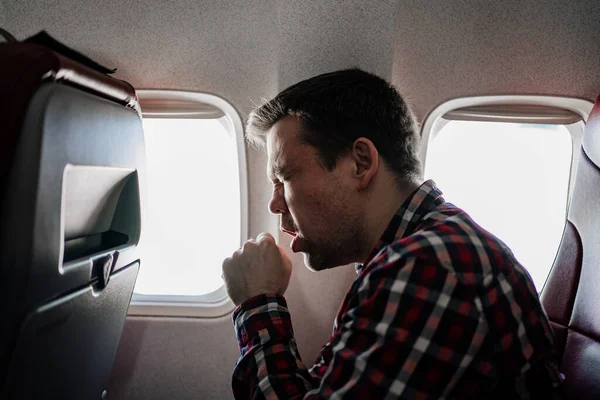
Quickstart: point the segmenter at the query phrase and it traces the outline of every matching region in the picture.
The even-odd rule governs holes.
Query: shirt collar
[[[435,207],[445,202],[440,191],[432,180],[428,180],[418,187],[403,203],[392,218],[376,245],[364,263],[355,265],[355,267],[358,274],[363,266],[368,264],[384,247],[411,234],[415,231],[423,217]]]

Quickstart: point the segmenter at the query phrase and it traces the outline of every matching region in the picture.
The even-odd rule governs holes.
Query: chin
[[[343,264],[328,263],[321,257],[312,255],[308,253],[303,253],[304,261],[305,266],[311,271],[316,272],[328,269],[334,268]]]
[[[307,253],[303,253],[304,263],[307,269],[311,271],[316,272],[321,270],[320,265],[314,265],[316,264],[314,259]]]

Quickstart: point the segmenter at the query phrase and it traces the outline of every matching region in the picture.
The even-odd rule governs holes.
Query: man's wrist
[[[244,310],[247,310],[258,307],[266,302],[273,301],[277,298],[281,298],[285,307],[287,307],[286,299],[274,292],[272,293],[266,293],[254,295],[243,301],[241,304],[237,305],[233,312],[233,317],[234,322],[237,314]]]
[[[261,343],[268,339],[272,339],[278,337],[293,337],[293,333],[289,311],[287,307],[287,303],[284,297],[275,293],[271,294],[263,294],[252,297],[246,300],[235,309],[232,316],[240,348],[245,347],[251,341],[259,337]]]

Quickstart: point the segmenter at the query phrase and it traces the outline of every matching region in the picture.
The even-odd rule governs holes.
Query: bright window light
[[[519,261],[529,272],[538,291],[540,291],[552,265],[560,242],[566,218],[567,202],[572,153],[571,135],[565,125],[551,125],[464,121],[449,121],[438,133],[429,145],[426,165],[425,176],[434,180],[443,192],[446,200],[464,209],[478,224],[498,237],[509,246]]]
[[[144,119],[147,166],[146,220],[143,229],[144,254],[135,289],[137,294],[190,296],[207,294],[222,287],[221,270],[222,261],[240,246],[240,181],[235,134],[227,130],[228,120],[224,117],[217,119]]]

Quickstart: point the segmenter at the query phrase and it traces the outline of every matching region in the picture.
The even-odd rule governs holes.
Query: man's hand
[[[225,259],[222,265],[223,277],[229,296],[236,306],[248,299],[261,294],[274,293],[283,295],[288,286],[291,275],[292,263],[281,247],[277,245],[273,236],[268,233],[262,233],[254,240],[249,240],[243,245],[242,249],[237,251],[229,258]]]

